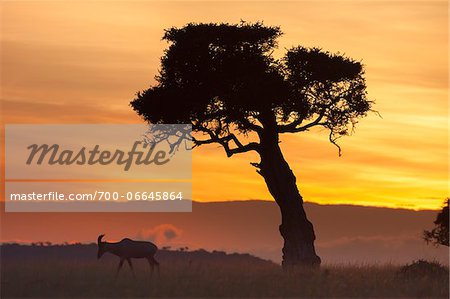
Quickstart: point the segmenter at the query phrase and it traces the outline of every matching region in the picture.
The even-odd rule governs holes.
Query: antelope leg
[[[159,263],[154,257],[151,257],[153,265],[156,266],[157,272],[158,272],[158,276],[160,276],[160,272]]]
[[[151,257],[148,257],[147,259],[151,269],[151,275],[153,276],[154,269],[154,265],[151,259]]]
[[[131,269],[131,271],[133,275],[134,278],[136,278],[136,276],[133,268],[132,263],[130,258],[128,258],[127,261]]]
[[[118,275],[121,268],[122,268],[124,261],[124,259],[121,259],[118,266],[116,274],[115,278],[116,276],[116,279]]]

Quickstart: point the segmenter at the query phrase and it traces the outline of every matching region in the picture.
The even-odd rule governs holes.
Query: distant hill
[[[96,261],[97,257],[97,244],[92,244],[42,245],[1,244],[0,249],[1,262],[7,263],[18,261],[23,262],[27,260],[53,260],[61,262],[68,261],[72,262],[77,261]],[[201,263],[229,265],[231,264],[238,265],[247,265],[269,267],[277,265],[272,262],[256,257],[249,254],[227,253],[220,251],[214,251],[210,252],[202,249],[190,251],[183,249],[179,250],[172,250],[160,249],[157,254],[157,260],[166,265],[172,263],[191,265],[194,263]],[[108,253],[102,257],[101,261],[114,262],[118,262],[118,257]]]
[[[242,201],[207,203],[193,202],[193,213],[1,213],[1,233],[2,241],[13,241],[27,243],[35,241],[49,241],[54,243],[71,242],[94,243],[98,234],[104,233],[107,240],[118,240],[124,237],[152,240],[160,246],[169,246],[176,248],[187,246],[192,249],[223,250],[221,251],[248,253],[277,262],[281,260],[282,241],[278,229],[280,218],[278,207],[271,201]],[[420,258],[433,259],[448,264],[448,248],[426,245],[421,238],[422,231],[432,227],[437,212],[341,205],[322,205],[306,203],[305,208],[315,228],[317,251],[325,263],[367,263],[382,262],[403,263]]]

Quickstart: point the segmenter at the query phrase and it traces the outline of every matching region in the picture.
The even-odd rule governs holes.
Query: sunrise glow
[[[404,2],[330,2],[325,5],[310,1],[290,2],[241,2],[216,2],[205,7],[203,2],[93,2],[74,2],[69,5],[58,2],[22,2],[10,1],[2,4],[1,28],[2,112],[3,123],[142,123],[129,105],[135,93],[153,84],[163,50],[167,45],[161,38],[165,28],[184,25],[189,22],[222,22],[238,23],[244,14],[247,21],[263,21],[268,25],[279,25],[285,34],[280,38],[279,51],[274,55],[283,55],[284,49],[295,45],[316,46],[332,52],[340,52],[363,62],[365,66],[369,97],[377,102],[374,108],[381,114],[373,113],[360,121],[353,136],[341,138],[343,156],[339,158],[337,148],[328,142],[326,131],[319,130],[281,137],[284,155],[297,177],[297,183],[305,201],[327,204],[351,204],[416,209],[438,209],[448,195],[448,32],[447,3],[435,1],[410,3],[406,6]],[[193,155],[193,199],[197,201],[220,201],[258,199],[272,200],[264,182],[249,163],[258,161],[256,155],[245,154],[227,158],[223,150],[216,145],[196,149]]]

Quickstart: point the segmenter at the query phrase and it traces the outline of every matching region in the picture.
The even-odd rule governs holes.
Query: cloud
[[[182,230],[171,224],[163,224],[147,229],[143,229],[139,231],[136,235],[137,239],[145,240],[149,240],[154,242],[158,244],[164,244],[171,243],[182,234]]]

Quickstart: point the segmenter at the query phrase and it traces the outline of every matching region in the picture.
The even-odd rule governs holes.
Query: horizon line
[[[403,207],[396,207],[377,205],[369,205],[346,203],[338,203],[334,204],[326,203],[321,203],[310,201],[304,201],[303,204],[308,204],[320,206],[336,206],[353,207],[370,208],[379,209],[402,210],[418,212],[425,211],[423,212],[429,211],[436,212],[441,210],[441,208],[435,209],[418,209]],[[192,204],[229,204],[236,203],[257,202],[272,203],[276,204],[275,200],[267,199],[237,199],[233,200],[229,199],[209,201],[197,200],[191,200]],[[7,202],[2,198],[0,198],[0,205]],[[115,213],[137,213],[135,212],[119,212],[119,211]],[[16,212],[7,212],[10,213],[18,213]],[[84,213],[82,212],[73,212],[76,213]],[[36,213],[40,213],[38,210]],[[146,213],[152,213],[151,211]],[[7,213],[3,210],[2,212]]]

